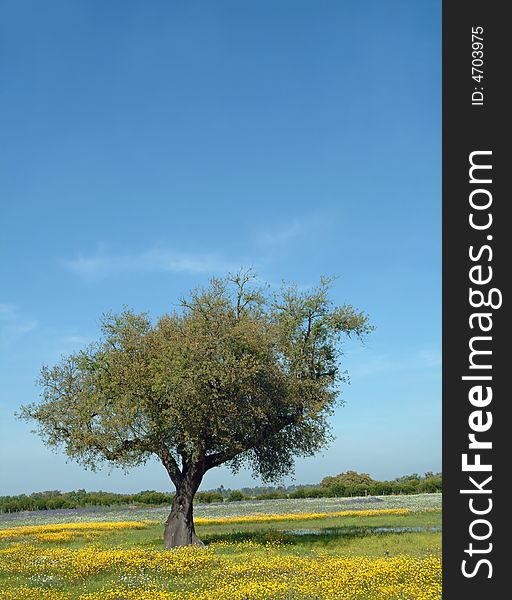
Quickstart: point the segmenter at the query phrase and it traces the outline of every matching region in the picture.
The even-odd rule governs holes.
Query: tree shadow
[[[317,530],[311,529],[281,530],[273,529],[216,533],[201,533],[201,539],[206,545],[219,542],[224,543],[237,544],[248,542],[264,545],[271,543],[279,543],[289,545],[324,545],[337,540],[341,542],[359,538],[394,535],[408,532],[391,527],[389,531],[383,531],[376,528],[364,526],[352,526]]]

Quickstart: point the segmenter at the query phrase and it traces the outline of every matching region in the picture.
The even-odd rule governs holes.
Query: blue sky
[[[177,298],[208,278],[244,266],[255,266],[262,279],[276,285],[284,279],[306,287],[316,283],[320,274],[338,274],[332,298],[366,309],[377,329],[365,345],[347,344],[344,363],[352,378],[343,395],[347,403],[332,420],[336,441],[321,456],[297,462],[296,481],[306,483],[352,468],[383,478],[441,468],[441,239],[441,77],[440,2],[307,0],[173,1],[5,0],[0,6],[0,138],[0,382],[0,494],[83,487],[124,491],[170,488],[165,470],[155,462],[125,475],[121,471],[90,473],[45,449],[40,439],[12,415],[19,405],[39,397],[34,382],[41,367],[95,339],[101,313],[128,305],[156,316],[173,308]],[[253,480],[245,470],[235,478],[222,468],[208,473],[203,487],[249,485]]]

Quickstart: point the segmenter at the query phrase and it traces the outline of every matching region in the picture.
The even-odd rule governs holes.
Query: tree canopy
[[[39,383],[43,392],[41,401],[22,407],[20,417],[37,422],[39,434],[50,447],[63,447],[69,457],[93,469],[104,461],[126,468],[142,464],[154,455],[162,462],[177,490],[175,502],[188,516],[193,544],[192,500],[205,472],[224,463],[236,471],[244,464],[265,481],[275,481],[292,470],[295,456],[311,456],[329,441],[328,417],[339,400],[340,385],[348,377],[339,364],[344,336],[362,337],[373,329],[366,314],[349,305],[334,306],[328,295],[331,280],[323,278],[315,289],[301,292],[296,286],[284,286],[277,293],[258,286],[252,272],[242,272],[237,275],[212,279],[207,288],[194,290],[181,301],[178,309],[152,322],[148,315],[125,309],[122,313],[103,316],[100,340],[87,348],[63,358],[58,365],[42,368]],[[181,534],[167,546],[183,544]]]
[[[378,482],[367,473],[359,473],[350,469],[349,471],[333,476],[326,476],[321,482],[320,486],[329,487],[336,483],[347,486],[362,485],[372,486]]]

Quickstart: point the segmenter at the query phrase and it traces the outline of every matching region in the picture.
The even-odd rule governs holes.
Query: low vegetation
[[[372,511],[364,501],[360,510],[333,511],[321,513],[303,510],[316,500],[289,500],[283,503],[283,513],[273,512],[280,504],[272,501],[261,502],[263,512],[251,515],[234,508],[250,507],[255,503],[233,503],[210,508],[210,517],[196,518],[197,531],[207,546],[164,550],[161,538],[163,521],[84,521],[69,523],[26,524],[0,529],[0,600],[256,600],[337,600],[437,600],[441,598],[441,511],[434,508],[429,495],[395,499],[412,508],[392,509],[383,501]],[[105,513],[104,509],[97,512],[98,517]],[[222,514],[230,506],[229,515]]]
[[[349,471],[338,475],[324,478],[320,484],[304,486],[243,488],[239,490],[232,490],[221,487],[215,490],[197,492],[195,496],[196,504],[203,504],[240,501],[255,499],[261,500],[280,499],[354,497],[352,496],[433,493],[442,491],[442,474],[427,473],[422,476],[414,474],[397,478],[391,481],[377,481],[367,474]],[[72,509],[81,507],[114,506],[169,506],[175,495],[152,490],[131,494],[121,494],[101,491],[91,492],[81,489],[76,491],[62,492],[58,490],[39,492],[28,495],[0,496],[0,512],[5,513],[21,511],[64,509]]]

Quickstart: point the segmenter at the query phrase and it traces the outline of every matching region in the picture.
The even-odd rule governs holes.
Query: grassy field
[[[0,520],[0,599],[160,600],[189,599],[199,600],[332,599],[385,600],[408,599],[437,599],[441,597],[441,524],[440,495],[426,495],[382,499],[334,499],[246,502],[197,508],[197,532],[207,547],[164,551],[162,545],[162,522],[166,510],[158,509],[105,510],[74,512],[73,519],[67,513],[18,515]]]

